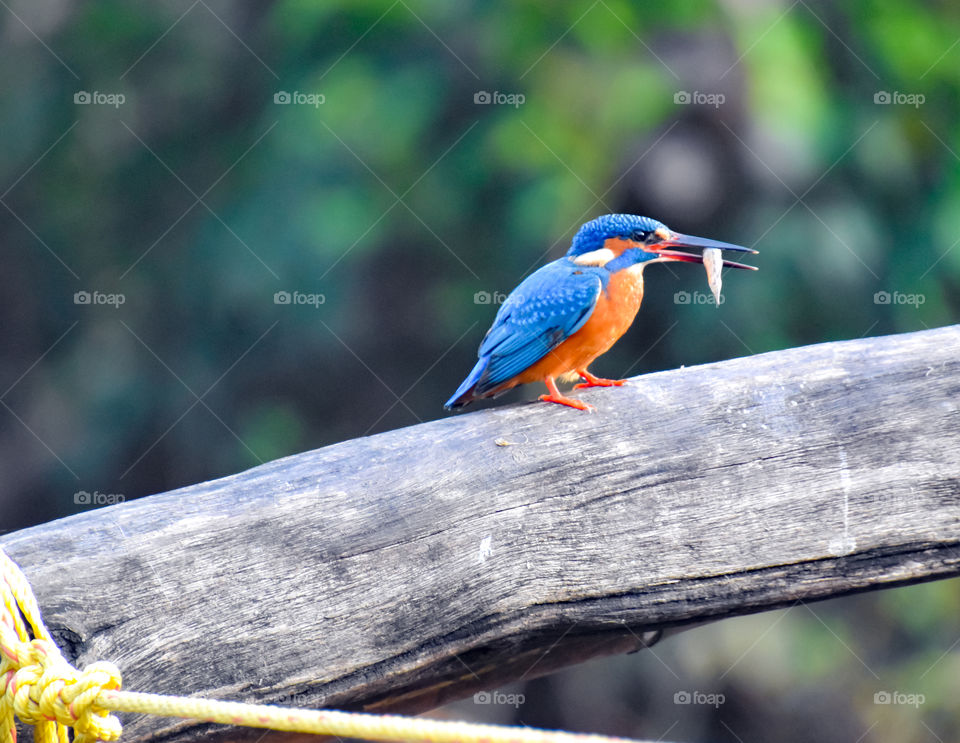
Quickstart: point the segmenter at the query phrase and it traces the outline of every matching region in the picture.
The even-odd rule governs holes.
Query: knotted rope
[[[16,564],[0,548],[0,743],[16,743],[15,718],[34,726],[35,743],[69,743],[68,729],[74,729],[73,743],[119,740],[123,727],[113,711],[143,713],[294,732],[333,735],[379,741],[427,741],[431,743],[640,743],[620,738],[386,715],[310,710],[121,691],[121,673],[110,662],[95,662],[78,671],[64,658],[44,624],[30,585]]]

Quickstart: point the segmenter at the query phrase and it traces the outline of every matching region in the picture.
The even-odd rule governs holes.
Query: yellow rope
[[[26,578],[15,563],[0,549],[0,725],[0,743],[16,743],[15,718],[34,726],[35,743],[69,743],[67,728],[74,729],[74,743],[118,740],[122,729],[118,718],[109,712],[144,713],[284,731],[341,736],[379,741],[428,741],[432,743],[625,743],[625,739],[571,733],[396,716],[300,709],[121,691],[121,672],[110,662],[96,662],[79,671],[66,661],[43,623],[38,605]]]

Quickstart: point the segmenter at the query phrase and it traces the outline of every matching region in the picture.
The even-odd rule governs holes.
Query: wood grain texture
[[[594,415],[539,403],[502,407],[363,438],[275,461],[237,475],[64,519],[0,538],[31,581],[49,626],[76,665],[104,658],[117,663],[130,690],[352,709],[418,711],[520,678],[535,676],[594,656],[636,650],[647,632],[886,586],[960,574],[960,326],[925,332],[805,347],[635,378],[624,388],[587,391],[582,397],[599,409]],[[125,718],[125,742],[260,737],[260,733],[164,719]]]

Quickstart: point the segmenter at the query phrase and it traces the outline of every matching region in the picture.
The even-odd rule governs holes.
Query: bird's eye
[[[630,239],[635,242],[645,242],[651,234],[649,231],[638,230],[634,230],[631,234]]]

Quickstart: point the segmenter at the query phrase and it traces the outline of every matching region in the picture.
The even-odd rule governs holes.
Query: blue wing
[[[445,407],[458,407],[485,395],[538,361],[583,326],[591,314],[604,285],[605,271],[599,267],[579,266],[566,257],[547,265],[530,275],[512,292],[501,307],[492,326],[479,347],[479,362]]]

